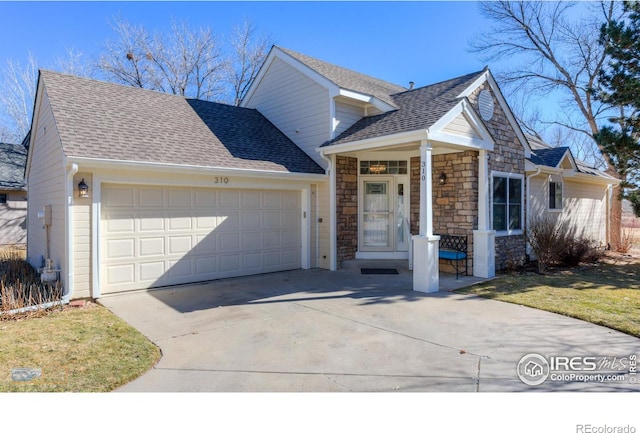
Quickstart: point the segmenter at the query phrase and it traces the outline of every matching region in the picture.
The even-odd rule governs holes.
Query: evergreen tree
[[[597,96],[600,100],[618,108],[618,114],[609,118],[612,125],[603,127],[594,137],[601,147],[609,156],[622,180],[621,193],[623,197],[631,201],[636,216],[640,217],[640,19],[640,4],[636,1],[625,1],[623,18],[619,20],[612,20],[602,26],[600,42],[602,43],[609,58],[607,67],[600,72],[600,88]]]

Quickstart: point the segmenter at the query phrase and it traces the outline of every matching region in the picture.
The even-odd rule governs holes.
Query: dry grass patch
[[[507,275],[483,284],[460,290],[459,292],[475,294],[483,297],[527,306],[576,318],[615,329],[640,338],[640,261],[617,257],[598,264],[559,271],[546,275],[531,273],[524,275]]]
[[[105,392],[110,391],[138,377],[154,365],[160,357],[159,349],[140,333],[103,307],[92,304],[82,308],[66,308],[62,311],[53,312],[46,316],[22,320],[0,322],[0,392],[22,392],[33,391],[56,392]],[[16,369],[40,370],[42,376],[28,381],[16,381],[14,375]]]

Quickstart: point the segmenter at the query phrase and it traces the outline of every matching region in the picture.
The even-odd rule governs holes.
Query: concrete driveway
[[[546,381],[537,386],[525,385],[516,374],[517,364],[524,354],[534,353],[546,356],[589,356],[626,358],[640,351],[640,339],[585,322],[528,308],[445,291],[428,295],[411,291],[411,272],[401,270],[399,275],[360,275],[358,270],[347,269],[336,272],[317,270],[286,272],[103,297],[100,302],[143,333],[161,348],[163,355],[158,364],[146,374],[123,387],[119,391],[503,391],[571,390],[592,391],[640,391],[639,384],[606,382]]]

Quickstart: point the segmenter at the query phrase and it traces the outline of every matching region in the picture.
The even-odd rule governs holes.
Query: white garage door
[[[299,191],[277,191],[210,189],[142,186],[104,185],[102,189],[101,232],[101,293],[147,288],[301,268],[301,200]]]

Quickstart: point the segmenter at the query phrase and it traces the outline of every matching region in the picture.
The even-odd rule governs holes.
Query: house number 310
[[[421,181],[425,181],[426,179],[426,161],[422,161],[421,164]]]
[[[216,177],[218,176],[214,177],[214,184],[228,184],[229,180],[229,178],[227,177]]]

